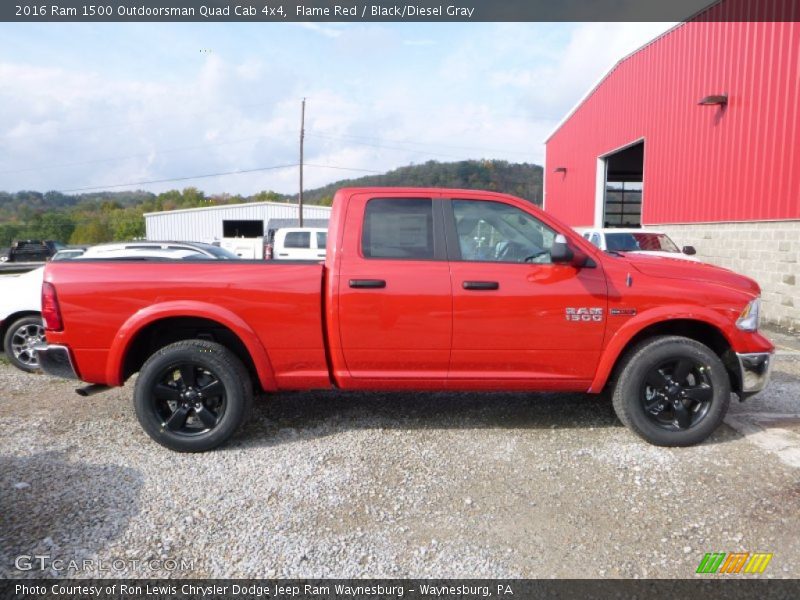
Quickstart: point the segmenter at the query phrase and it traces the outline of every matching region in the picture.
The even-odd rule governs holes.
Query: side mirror
[[[550,254],[552,263],[557,264],[572,263],[575,257],[574,253],[567,243],[567,240],[563,234],[557,234],[551,249]]]
[[[682,248],[682,252],[687,255],[695,255],[696,253],[696,249],[692,246],[688,245],[690,246],[685,246]]]
[[[567,242],[566,237],[562,234],[557,234],[550,251],[551,261],[554,264],[569,264],[577,268],[588,267],[595,267],[594,263],[590,260],[588,256],[581,251],[570,248]]]

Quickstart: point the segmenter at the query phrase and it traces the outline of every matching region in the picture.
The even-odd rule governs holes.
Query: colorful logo
[[[773,553],[729,553],[719,552],[717,553],[706,553],[697,568],[696,573],[709,574],[715,574],[763,573],[767,567],[773,556]]]

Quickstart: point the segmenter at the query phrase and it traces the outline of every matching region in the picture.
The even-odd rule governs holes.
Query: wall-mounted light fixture
[[[559,173],[566,174],[567,172],[567,168],[565,167],[558,167],[553,170],[554,173]]]
[[[727,105],[728,101],[728,94],[722,94],[720,95],[710,95],[703,98],[698,102],[698,105],[711,106],[716,105],[723,106]]]

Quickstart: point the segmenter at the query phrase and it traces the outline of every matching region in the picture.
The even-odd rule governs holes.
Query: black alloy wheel
[[[246,418],[252,404],[253,386],[250,374],[238,357],[225,347],[215,342],[194,339],[177,342],[160,349],[147,360],[141,369],[134,392],[134,405],[137,417],[142,427],[151,438],[165,447],[181,452],[201,452],[215,448],[230,439]]]
[[[709,375],[709,366],[690,358],[676,358],[652,367],[647,374],[642,388],[641,397],[645,411],[652,421],[667,430],[684,430],[698,425],[708,414],[714,395],[713,383]]]
[[[225,390],[218,376],[200,364],[185,362],[166,367],[157,378],[152,390],[154,409],[162,418],[162,426],[180,435],[195,435],[209,431],[217,427],[224,414],[226,407],[226,395]]]

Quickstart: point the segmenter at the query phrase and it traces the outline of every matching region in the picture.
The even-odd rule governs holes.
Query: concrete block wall
[[[652,228],[665,231],[679,246],[692,245],[697,249],[697,257],[704,261],[734,270],[755,279],[762,288],[762,320],[800,332],[800,221],[780,221],[774,222],[721,223],[652,226]]]

